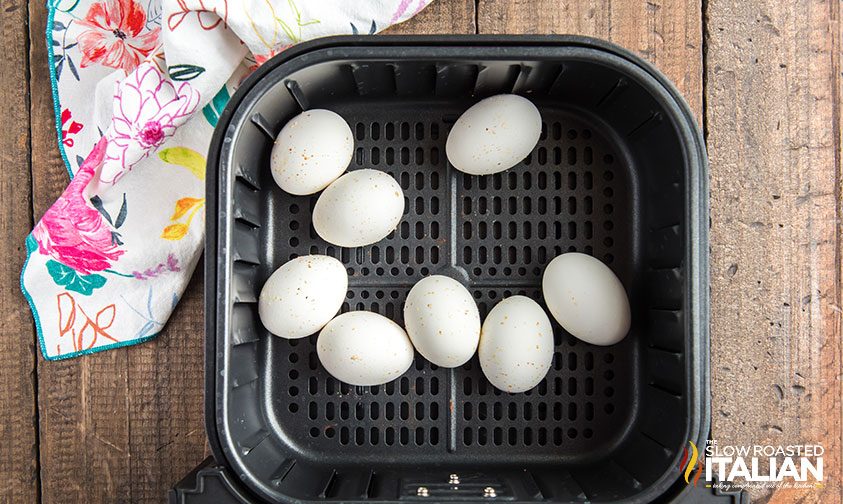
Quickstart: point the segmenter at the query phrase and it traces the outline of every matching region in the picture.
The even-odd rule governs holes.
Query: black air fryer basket
[[[340,37],[302,44],[270,60],[240,87],[220,120],[209,153],[206,283],[207,340],[206,383],[207,430],[220,475],[242,502],[394,502],[398,501],[643,502],[674,499],[683,488],[678,461],[689,440],[702,447],[709,432],[707,168],[702,137],[685,102],[663,75],[637,57],[608,43],[579,37],[474,37]],[[511,395],[495,390],[482,375],[476,357],[457,370],[439,368],[417,355],[412,369],[390,384],[371,387],[351,387],[330,377],[317,361],[315,337],[289,341],[271,336],[258,321],[256,300],[262,284],[275,269],[293,257],[313,253],[332,255],[348,266],[349,288],[343,310],[372,310],[402,324],[402,304],[412,284],[429,274],[445,274],[464,281],[484,315],[500,300],[519,293],[541,301],[542,269],[558,253],[581,251],[603,260],[628,289],[633,314],[632,333],[617,346],[596,347],[577,340],[555,325],[555,359],[546,379],[530,392]],[[356,152],[349,169],[370,168],[386,171],[401,184],[407,201],[400,227],[376,245],[353,249],[330,246],[315,234],[310,221],[316,196],[290,196],[275,186],[268,167],[272,140],[290,118],[309,108],[329,108],[345,118],[354,132]],[[443,147],[455,119],[479,99],[501,93],[523,94],[539,107],[544,122],[540,142],[526,160],[506,172],[478,178],[451,169]]]

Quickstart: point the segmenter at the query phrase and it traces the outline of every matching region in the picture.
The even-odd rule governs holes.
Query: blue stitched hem
[[[64,146],[61,131],[62,131],[61,118],[61,108],[58,90],[58,84],[54,61],[55,57],[52,42],[52,37],[54,25],[54,19],[57,3],[61,0],[54,0],[52,3],[47,5],[48,11],[48,16],[45,34],[46,38],[46,44],[48,51],[48,62],[54,110],[58,147],[66,169],[70,177],[73,178],[73,173]]]
[[[43,332],[38,312],[33,299],[24,286],[24,274],[28,266],[31,255],[38,248],[34,238],[30,233],[26,238],[26,245],[27,255],[20,276],[20,288],[29,305],[32,314],[42,356],[49,361],[56,361],[141,343],[155,338],[159,333],[106,345],[99,346],[81,351],[52,356],[48,355],[44,339]],[[52,43],[52,36],[56,6],[59,0],[47,5],[48,13],[46,32],[46,39],[48,51],[51,85],[58,145],[64,164],[71,179],[73,175],[64,147],[61,136],[61,110],[58,92],[58,84],[55,73],[54,54]]]
[[[29,305],[30,309],[32,313],[42,355],[47,361],[56,361],[99,352],[145,342],[157,337],[160,333],[157,333],[139,338],[119,342],[70,353],[52,356],[47,354],[42,328],[36,307],[33,299],[24,286],[24,274],[28,266],[29,261],[32,254],[37,249],[37,245],[33,236],[29,234],[26,239],[26,243],[27,255],[20,276],[20,288]]]

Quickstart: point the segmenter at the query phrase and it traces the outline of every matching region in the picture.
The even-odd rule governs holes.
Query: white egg
[[[414,351],[408,336],[400,326],[388,318],[372,312],[357,311],[342,314],[333,319],[322,329],[317,340],[317,354],[322,365],[329,374],[343,382],[353,385],[367,386],[383,384],[393,380],[408,370],[413,361]]]
[[[322,255],[307,255],[292,260],[284,264],[271,275],[262,288],[258,304],[260,320],[269,332],[278,336],[289,339],[301,338],[316,333],[337,314],[346,295],[348,278],[345,268],[336,258]]]
[[[303,112],[289,121],[277,136],[270,157],[271,172],[276,183],[285,191],[294,195],[308,195],[321,191],[344,172],[352,159],[354,145],[351,129],[342,117],[329,110],[316,109]]]
[[[554,350],[554,341],[551,323],[541,306],[528,297],[516,295],[505,299],[497,304],[489,313],[483,323],[478,350],[479,360],[483,373],[496,388],[509,393],[523,392],[536,386],[543,380],[551,366]]]
[[[533,103],[524,97],[509,94],[493,96],[480,101],[464,112],[453,125],[446,142],[446,153],[450,164],[458,170],[473,175],[486,175],[501,172],[514,166],[524,159],[535,147],[540,137],[542,124],[540,113]]]
[[[403,214],[405,203],[402,189],[396,180],[385,172],[368,169],[362,169],[347,173],[329,185],[319,197],[313,210],[312,221],[316,232],[327,242],[344,247],[356,247],[368,245],[378,242],[396,228]]]
[[[578,253],[567,253],[554,258],[545,269],[542,282],[543,296],[551,314],[567,332],[584,341],[596,345],[612,345],[622,340],[629,333],[631,316],[629,301],[623,285],[611,269],[599,260],[589,255]]]
[[[480,320],[478,308],[469,291],[459,282],[447,276],[434,275],[423,279],[416,283],[408,294],[404,308],[404,321],[407,332],[413,344],[422,356],[437,366],[448,368],[460,366],[469,360],[476,351],[480,335]]]

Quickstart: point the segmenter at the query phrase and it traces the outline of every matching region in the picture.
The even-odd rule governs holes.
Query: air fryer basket
[[[678,480],[678,460],[688,440],[701,444],[708,432],[707,172],[702,141],[694,121],[678,93],[654,68],[615,46],[578,37],[330,38],[291,50],[269,62],[243,84],[224,113],[210,149],[208,201],[207,424],[214,453],[260,498],[270,501],[315,501],[480,500],[486,487],[492,487],[498,501],[653,501]],[[260,287],[272,271],[291,258],[313,252],[338,257],[349,269],[349,290],[342,310],[372,310],[402,323],[402,304],[413,283],[429,274],[448,274],[466,283],[484,315],[497,301],[519,293],[541,301],[541,274],[548,261],[567,250],[591,254],[608,264],[628,288],[633,312],[632,333],[618,346],[597,347],[580,342],[555,325],[555,361],[546,379],[531,392],[511,395],[495,390],[482,375],[476,358],[457,370],[438,368],[417,355],[413,367],[395,382],[375,387],[351,387],[330,377],[316,361],[315,337],[290,341],[270,336],[257,319],[256,302]],[[352,249],[330,246],[315,234],[309,221],[316,196],[290,196],[274,185],[267,162],[274,137],[289,118],[309,108],[329,108],[345,118],[354,132],[356,153],[349,169],[376,168],[395,176],[406,196],[405,214],[398,229],[376,245]],[[544,124],[538,147],[521,163],[507,172],[483,177],[466,176],[449,167],[443,145],[458,114],[483,97],[511,92],[528,96],[540,109]],[[448,482],[451,473],[459,475],[459,486]],[[427,487],[429,498],[417,495],[418,487]]]

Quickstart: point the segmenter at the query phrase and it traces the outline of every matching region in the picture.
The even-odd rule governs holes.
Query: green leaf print
[[[76,292],[88,296],[96,289],[102,287],[106,282],[106,278],[97,274],[81,275],[73,269],[63,264],[53,260],[49,260],[46,264],[48,272],[57,285],[64,286],[67,290]]]

